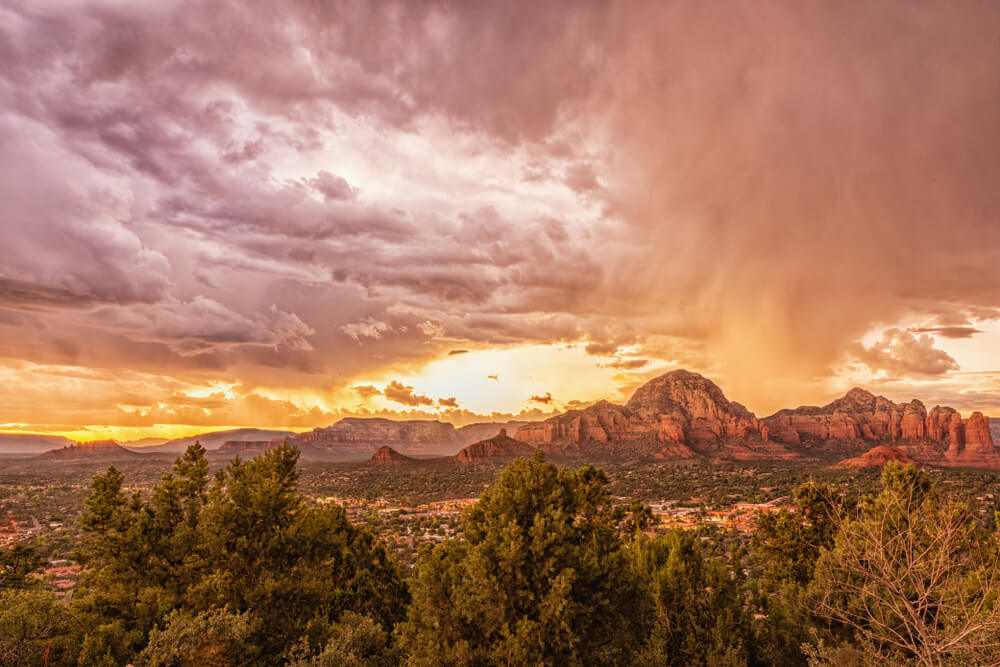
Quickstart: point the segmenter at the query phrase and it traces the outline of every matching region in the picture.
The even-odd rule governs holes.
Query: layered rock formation
[[[836,467],[847,468],[858,468],[883,467],[890,462],[895,462],[901,465],[918,463],[901,449],[888,445],[881,445],[875,447],[868,451],[857,457],[846,459],[838,463]]]
[[[892,444],[927,464],[984,467],[1000,467],[1000,455],[991,436],[988,420],[978,411],[965,420],[951,407],[936,406],[928,412],[920,400],[899,404],[855,387],[844,396],[823,407],[808,406],[783,410],[760,421],[769,438],[799,450],[826,453],[864,450],[878,443]]]
[[[776,443],[769,443],[756,417],[740,404],[728,400],[718,386],[700,375],[679,369],[656,378],[638,389],[624,406],[602,401],[582,410],[576,410],[519,428],[515,437],[552,453],[567,456],[603,453],[608,456],[670,459],[689,458],[721,453],[741,458],[793,457],[793,453]]]
[[[530,444],[508,436],[506,429],[501,429],[497,436],[471,444],[461,450],[455,457],[456,462],[466,464],[490,463],[509,460],[518,457],[533,455],[535,450]]]
[[[857,387],[824,407],[807,406],[784,410],[760,420],[739,403],[729,401],[718,386],[696,373],[680,370],[661,375],[639,388],[624,406],[605,401],[519,428],[515,437],[556,456],[573,457],[659,458],[663,459],[700,457],[722,461],[829,456],[866,452],[876,445],[892,445],[907,458],[936,465],[1000,468],[1000,456],[990,432],[989,420],[978,412],[965,419],[952,408],[937,406],[928,412],[920,400],[898,404]],[[893,452],[878,450],[869,459],[897,455]]]
[[[381,446],[369,460],[369,464],[378,465],[386,465],[393,466],[406,465],[416,463],[415,459],[406,456],[400,453],[388,446]]]
[[[382,418],[344,418],[331,426],[316,429],[288,438],[289,444],[321,454],[360,458],[367,458],[380,447],[388,446],[406,455],[450,455],[458,451],[462,445],[453,424],[438,421],[424,420],[395,421]]]
[[[810,446],[830,441],[848,442],[908,439],[919,440],[926,437],[928,426],[928,416],[923,404],[915,400],[906,404],[896,404],[883,397],[877,397],[861,388],[854,388],[843,397],[823,407],[805,406],[794,409],[785,409],[760,421],[768,429],[769,437],[784,444]],[[935,417],[935,426],[939,431],[947,415],[940,411]]]

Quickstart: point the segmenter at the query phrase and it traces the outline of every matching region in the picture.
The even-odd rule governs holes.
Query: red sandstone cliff
[[[760,420],[740,404],[728,400],[718,386],[700,375],[681,370],[662,375],[639,388],[624,406],[605,401],[519,428],[515,437],[554,455],[569,457],[682,458],[705,457],[732,459],[789,458],[865,452],[878,445],[891,445],[911,459],[936,465],[1000,468],[1000,452],[992,440],[989,421],[977,412],[965,420],[952,408],[937,406],[929,412],[919,400],[898,404],[857,387],[824,407],[807,406],[784,410]],[[879,450],[870,459],[888,454]]]
[[[638,389],[624,406],[601,401],[583,410],[574,410],[541,422],[529,424],[518,429],[516,437],[549,452],[566,456],[593,454],[631,458],[695,458],[703,455],[723,453],[739,458],[787,458],[795,455],[779,444],[768,442],[756,417],[740,404],[728,400],[718,386],[700,375],[679,369],[653,379]]]
[[[844,396],[823,407],[808,406],[783,410],[760,421],[770,438],[794,448],[804,450],[832,452],[864,449],[878,443],[891,443],[923,462],[944,465],[983,467],[1000,467],[1000,455],[991,436],[988,420],[980,413],[975,413],[965,420],[953,408],[936,406],[929,413],[919,400],[898,404],[859,388],[854,388]]]

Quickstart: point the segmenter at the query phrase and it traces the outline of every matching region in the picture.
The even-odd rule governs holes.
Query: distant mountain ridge
[[[7,433],[0,433],[0,454],[25,455],[41,454],[47,451],[72,445],[73,441],[65,437],[35,434]]]
[[[101,440],[103,441],[79,442],[73,443],[68,446],[51,450],[39,455],[39,458],[54,459],[72,459],[77,460],[99,458],[103,459],[116,458],[131,458],[142,456],[125,448],[114,440]]]
[[[900,405],[858,387],[823,407],[808,406],[783,410],[761,420],[739,403],[729,401],[719,387],[699,374],[678,369],[655,378],[639,388],[623,406],[604,401],[519,428],[514,437],[553,454],[569,457],[604,455],[625,458],[669,459],[717,457],[741,460],[811,458],[857,454],[881,445],[892,445],[919,462],[942,466],[1000,468],[1000,452],[996,448],[987,418],[977,411],[966,420],[953,408],[936,406],[928,412],[918,399]]]
[[[225,442],[250,440],[255,441],[262,441],[288,437],[295,435],[293,431],[259,429],[255,428],[241,428],[222,431],[208,432],[187,437],[170,440],[161,444],[145,446],[137,446],[126,444],[126,448],[139,453],[182,453],[192,444],[198,442],[208,451],[219,449]]]
[[[196,440],[219,453],[250,456],[285,442],[300,449],[305,457],[346,460],[367,460],[384,447],[383,457],[450,457],[467,462],[482,462],[529,454],[537,449],[562,459],[703,459],[716,461],[847,458],[887,445],[895,449],[874,451],[864,461],[908,458],[927,465],[1000,469],[1000,453],[995,444],[1000,422],[976,412],[966,419],[951,407],[937,406],[928,411],[919,399],[900,404],[857,387],[824,406],[807,406],[782,410],[760,419],[738,402],[730,401],[715,383],[696,373],[677,369],[649,381],[637,389],[624,405],[603,401],[538,422],[477,423],[459,427],[437,420],[399,420],[352,417],[303,433],[248,428],[209,433],[142,448],[92,447],[87,455],[119,455],[120,451],[179,453]],[[67,451],[63,456],[86,455],[78,446],[52,448]],[[71,445],[66,439],[54,439],[58,445]],[[35,446],[52,439],[31,441]]]
[[[300,449],[304,455],[331,458],[358,458],[369,457],[381,447],[389,447],[400,454],[408,457],[451,456],[467,445],[496,434],[500,429],[516,429],[528,422],[514,421],[491,423],[475,423],[456,428],[451,423],[434,420],[392,420],[384,418],[364,418],[348,417],[340,420],[333,425],[294,435],[282,440]]]

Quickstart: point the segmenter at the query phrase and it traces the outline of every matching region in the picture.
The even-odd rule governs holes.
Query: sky
[[[0,431],[64,434],[78,439],[168,437],[240,425],[308,430],[348,415],[439,418],[460,424],[489,419],[540,418],[603,398],[622,402],[645,380],[680,366],[705,374],[762,417],[784,407],[826,403],[856,384],[891,398],[1000,413],[1000,4],[990,1],[841,3],[767,2],[328,2],[0,0]]]

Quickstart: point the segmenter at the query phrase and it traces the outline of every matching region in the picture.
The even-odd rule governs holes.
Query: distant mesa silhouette
[[[41,458],[54,459],[116,458],[131,458],[143,456],[122,447],[116,440],[109,440],[78,442],[68,446],[48,451],[40,455]]]

